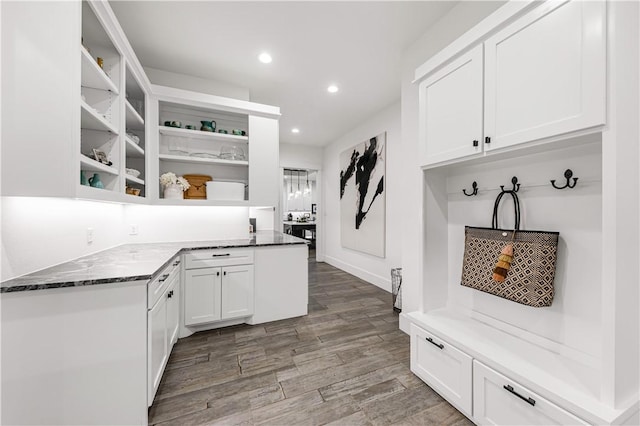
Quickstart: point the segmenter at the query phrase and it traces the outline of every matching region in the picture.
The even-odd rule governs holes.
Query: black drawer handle
[[[212,257],[221,257],[230,256],[230,253],[226,253],[228,254],[213,254]]]
[[[174,291],[172,291],[174,290],[170,291],[167,295],[168,298],[172,298]]]
[[[490,144],[491,142],[491,138],[487,136],[486,138],[485,136],[485,144]]]
[[[504,385],[503,388],[526,402],[532,406],[535,406],[536,401],[533,399],[529,397],[525,397],[516,392],[512,386],[510,385]]]
[[[174,262],[173,265],[174,267],[179,265],[181,262],[179,259],[178,261]]]
[[[169,276],[169,274],[165,274],[161,276],[159,280],[159,282],[164,282]]]
[[[478,140],[473,140],[473,145],[474,147],[478,147]]]
[[[433,341],[434,340],[430,337],[427,337],[426,340],[427,341],[432,344],[436,346],[440,349],[444,349],[444,345],[443,344],[439,344]]]

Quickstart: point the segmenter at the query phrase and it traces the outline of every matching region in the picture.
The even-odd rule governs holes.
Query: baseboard
[[[386,278],[369,272],[365,270],[325,254],[324,261],[333,266],[351,274],[376,286],[390,293],[391,291],[391,282],[390,278]]]

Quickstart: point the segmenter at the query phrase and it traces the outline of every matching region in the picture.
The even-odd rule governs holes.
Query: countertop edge
[[[0,284],[0,294],[39,290],[88,286],[138,281],[151,281],[177,256],[193,251],[223,249],[238,248],[255,248],[280,246],[303,245],[309,244],[305,241],[296,237],[296,241],[258,243],[254,242],[237,244],[229,243],[223,240],[218,244],[192,247],[188,246],[196,242],[184,242],[186,247],[179,248],[172,254],[168,257],[166,261],[151,274],[131,275],[80,280],[63,280],[43,283],[23,284],[18,284],[11,286],[4,285],[14,280],[23,279],[29,275],[14,278],[6,281]],[[113,249],[107,249],[93,255],[98,255]],[[56,266],[59,266],[76,261],[76,259]],[[180,246],[182,242],[175,242],[176,246]],[[126,246],[128,244],[123,244],[114,248]]]

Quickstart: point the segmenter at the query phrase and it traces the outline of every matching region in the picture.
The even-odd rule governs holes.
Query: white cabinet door
[[[472,416],[472,358],[434,335],[413,324],[411,324],[411,371],[419,377],[461,411],[468,416]]]
[[[547,2],[488,39],[485,44],[485,136],[492,138],[484,150],[494,149],[605,124],[606,84],[606,1],[579,1]]]
[[[167,327],[168,351],[170,354],[170,348],[177,342],[179,328],[180,296],[179,274],[175,274],[174,277],[167,290]]]
[[[221,319],[221,314],[220,310],[221,304],[220,300],[221,288],[221,268],[202,268],[204,269],[187,270],[185,276],[184,294],[185,320],[185,325],[192,325],[210,322]]]
[[[224,319],[248,316],[254,313],[254,269],[253,265],[241,265],[222,268],[223,277],[222,282],[222,318]]]
[[[473,360],[473,392],[474,420],[477,424],[488,425],[585,425],[588,424],[575,416],[481,363]]]
[[[147,394],[149,407],[152,404],[166,364],[168,359],[167,330],[167,304],[165,298],[161,298],[152,309],[148,311],[148,390]]]
[[[279,165],[279,124],[277,119],[249,115],[249,201],[252,206],[278,206],[280,184]]]
[[[451,63],[422,82],[419,87],[419,112],[421,165],[433,164],[482,152],[483,120],[483,48],[481,44]]]

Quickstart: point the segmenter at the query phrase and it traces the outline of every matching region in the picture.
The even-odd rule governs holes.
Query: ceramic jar
[[[202,131],[214,132],[216,127],[216,122],[212,120],[210,121],[201,121],[202,127],[199,129]]]
[[[92,187],[103,189],[104,188],[104,184],[102,182],[98,173],[94,173],[94,175],[88,179],[89,185]]]
[[[171,184],[164,187],[164,198],[167,199],[183,199],[183,190],[181,185],[175,184]]]

